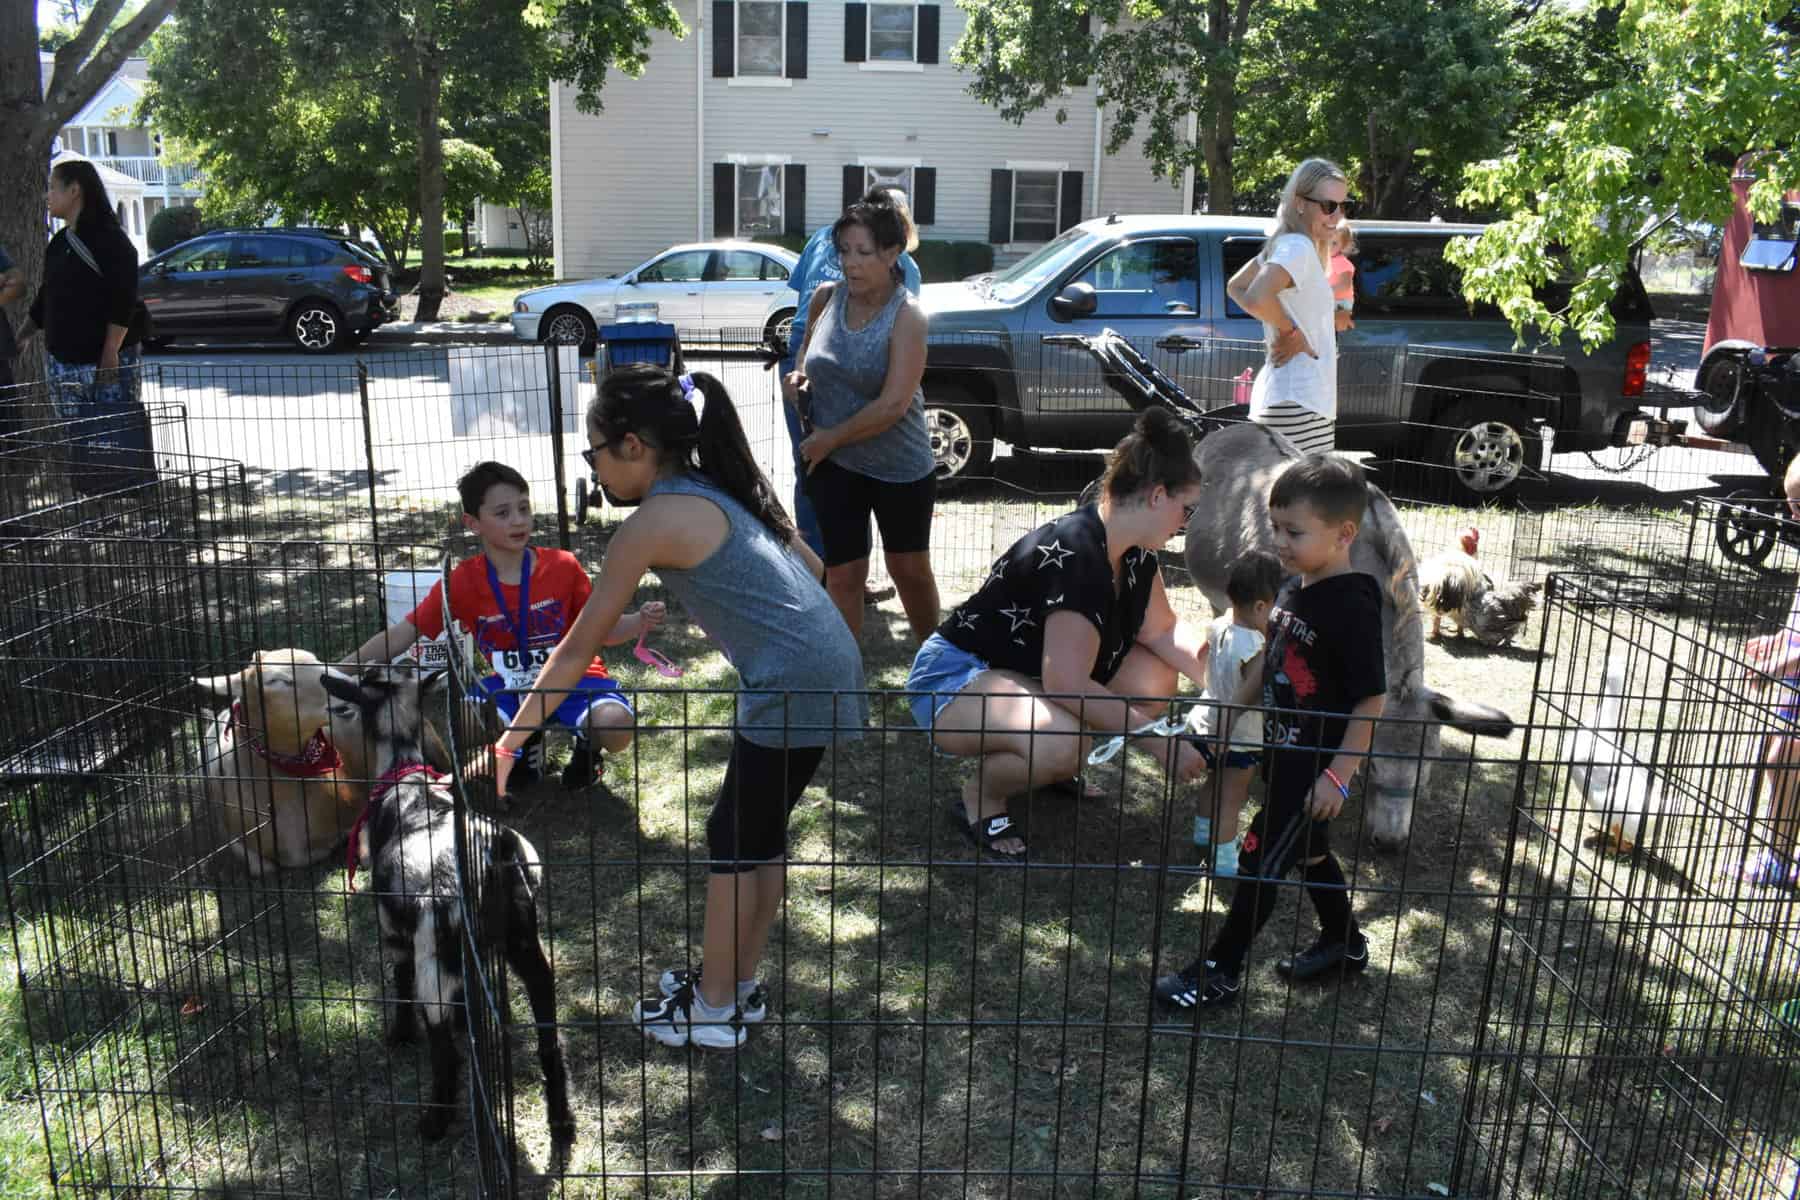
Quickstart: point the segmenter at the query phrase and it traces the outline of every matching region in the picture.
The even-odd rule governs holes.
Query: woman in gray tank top
[[[645,1035],[665,1044],[728,1048],[743,1044],[745,1024],[765,1019],[768,993],[756,976],[784,890],[787,816],[821,763],[826,746],[860,736],[867,710],[859,648],[820,583],[822,564],[805,545],[750,452],[732,401],[721,382],[705,374],[676,377],[660,367],[637,365],[614,369],[587,414],[588,462],[612,495],[643,502],[614,535],[586,606],[539,674],[536,688],[496,747],[505,754],[522,745],[563,692],[572,687],[647,572],[653,570],[741,675],[732,748],[724,783],[706,824],[710,865],[702,959],[715,973],[673,965],[661,977],[661,995],[639,1003],[634,1016]]]
[[[906,227],[893,203],[865,199],[851,206],[833,228],[844,279],[815,289],[798,369],[784,378],[784,396],[798,410],[807,433],[797,449],[807,472],[805,486],[820,527],[829,592],[853,634],[860,635],[871,548],[869,525],[871,514],[881,531],[886,565],[917,640],[928,638],[939,620],[939,595],[928,552],[935,495],[935,463],[925,423],[921,383],[925,359],[926,318],[904,287],[896,264],[906,241]]]

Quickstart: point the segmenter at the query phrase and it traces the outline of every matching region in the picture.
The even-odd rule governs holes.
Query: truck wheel
[[[1543,462],[1543,438],[1522,408],[1509,400],[1469,398],[1451,406],[1439,419],[1428,461],[1441,477],[1440,493],[1453,500],[1482,501],[1509,494],[1525,474],[1540,470]]]
[[[1728,437],[1738,431],[1742,424],[1748,398],[1755,385],[1744,357],[1738,354],[1721,354],[1705,364],[1697,383],[1701,396],[1694,410],[1697,423],[1704,432],[1715,437]]]
[[[1715,520],[1715,543],[1727,559],[1746,566],[1755,567],[1761,565],[1772,553],[1779,535],[1780,516],[1770,510],[1768,493],[1738,490],[1732,492],[1718,508]]]
[[[990,409],[973,401],[964,389],[951,385],[933,385],[927,389],[924,408],[924,418],[935,464],[935,473],[940,486],[988,474],[992,459],[994,430]]]

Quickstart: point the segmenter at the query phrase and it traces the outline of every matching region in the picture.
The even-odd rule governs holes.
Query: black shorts
[[[1332,757],[1328,754],[1298,753],[1270,753],[1267,772],[1267,801],[1252,820],[1245,834],[1239,861],[1239,876],[1276,880],[1284,878],[1297,866],[1330,852],[1330,821],[1313,821],[1307,813],[1312,789]]]
[[[764,747],[734,733],[731,755],[722,788],[706,823],[711,874],[747,873],[785,856],[787,817],[823,761],[824,747]]]
[[[915,553],[928,551],[936,488],[935,472],[911,483],[891,483],[848,470],[826,459],[806,477],[805,486],[817,518],[824,547],[823,561],[828,568],[870,557],[871,547],[869,517],[873,513],[887,553]]]

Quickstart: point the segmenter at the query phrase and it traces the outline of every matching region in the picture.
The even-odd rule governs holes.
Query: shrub
[[[920,270],[922,281],[928,283],[957,281],[972,275],[992,271],[994,259],[993,247],[989,243],[972,241],[922,240],[914,256]]]
[[[171,247],[200,234],[204,228],[204,220],[199,209],[192,206],[177,206],[162,209],[152,217],[147,230],[147,241],[152,254],[158,254]]]

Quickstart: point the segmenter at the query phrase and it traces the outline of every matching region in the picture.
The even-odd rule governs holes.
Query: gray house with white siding
[[[1179,212],[1180,181],[1156,180],[1135,145],[1115,156],[1103,153],[1110,117],[1087,86],[1068,95],[1066,124],[1044,110],[1015,125],[967,94],[968,77],[947,60],[966,16],[955,4],[807,2],[803,0],[679,0],[687,38],[656,34],[643,77],[610,76],[599,115],[578,111],[573,86],[551,85],[556,269],[566,279],[623,271],[670,244],[719,237],[761,238],[810,232],[836,218],[849,198],[882,180],[907,189],[924,239],[990,241],[1004,263],[1078,221],[1109,212]]]

